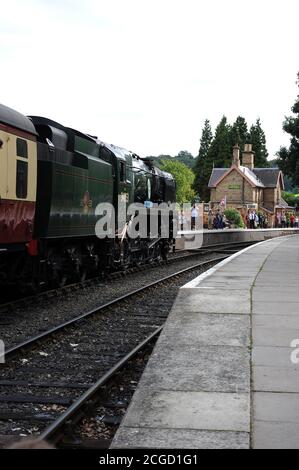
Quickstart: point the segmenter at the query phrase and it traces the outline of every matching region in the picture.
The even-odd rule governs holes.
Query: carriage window
[[[126,169],[125,162],[120,162],[120,181],[125,182],[126,180]]]
[[[17,156],[25,158],[28,158],[28,152],[27,141],[23,139],[17,138],[16,144],[16,148]]]
[[[27,162],[17,160],[16,181],[16,197],[22,199],[26,199],[27,197],[28,174],[28,166]]]

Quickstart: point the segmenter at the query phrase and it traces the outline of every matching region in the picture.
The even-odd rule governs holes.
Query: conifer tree
[[[268,154],[266,143],[266,139],[265,134],[261,126],[260,118],[258,118],[255,125],[252,125],[250,129],[250,143],[252,144],[252,148],[255,153],[255,167],[264,168],[270,166],[267,160]]]
[[[210,195],[210,191],[208,187],[208,183],[210,178],[213,167],[229,167],[231,163],[230,136],[231,126],[227,122],[227,118],[223,116],[215,131],[215,135],[211,142],[209,138],[208,150],[205,146],[206,153],[201,170],[201,182],[197,178],[196,189],[203,201],[209,201]],[[196,165],[200,165],[200,160],[198,160]]]
[[[240,151],[243,152],[244,150],[244,146],[248,139],[248,127],[245,118],[238,116],[231,129],[230,136],[231,148],[231,152],[232,154],[232,149],[235,144],[237,143],[240,147]]]
[[[230,139],[231,127],[227,122],[226,116],[223,116],[215,131],[215,136],[208,151],[208,155],[207,159],[210,163],[211,167],[230,167],[231,163],[232,156]]]
[[[285,132],[289,133],[291,137],[290,144],[289,148],[281,147],[280,151],[277,153],[278,159],[278,164],[281,169],[286,175],[290,177],[292,182],[295,186],[299,186],[299,95],[297,95],[297,99],[291,109],[294,115],[286,118],[283,124],[283,128]],[[297,78],[297,84],[299,88],[299,71],[298,73]]]
[[[200,146],[198,155],[196,159],[194,170],[195,176],[193,187],[196,193],[199,194],[202,200],[205,200],[208,192],[207,187],[211,171],[210,165],[209,165],[207,160],[208,154],[213,137],[211,126],[209,120],[205,120],[200,141]]]

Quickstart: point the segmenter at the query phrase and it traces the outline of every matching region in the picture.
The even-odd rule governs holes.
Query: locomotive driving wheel
[[[52,249],[50,249],[48,253],[47,259],[48,271],[48,279],[49,283],[53,288],[58,287],[62,287],[66,284],[67,280],[67,277],[63,271],[62,266],[62,261],[61,257],[58,252]]]
[[[163,260],[167,260],[168,259],[169,251],[169,244],[168,240],[163,240],[161,247],[161,256]]]

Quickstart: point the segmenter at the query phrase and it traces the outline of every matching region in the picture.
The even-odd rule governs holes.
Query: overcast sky
[[[142,155],[177,154],[181,149],[197,154],[204,119],[209,118],[214,129],[224,113],[232,123],[238,115],[244,116],[250,125],[260,116],[266,135],[271,158],[282,144],[288,144],[289,138],[282,130],[283,117],[289,114],[298,92],[295,82],[299,69],[298,0],[107,0],[10,0],[1,4],[1,24],[0,29],[1,91],[0,102],[24,113],[49,117],[65,125],[99,136],[102,140],[123,146]]]

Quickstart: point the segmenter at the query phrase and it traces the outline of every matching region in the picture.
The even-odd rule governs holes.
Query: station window
[[[126,180],[126,169],[125,162],[120,162],[120,180],[121,182],[125,182]]]
[[[16,197],[20,199],[25,199],[27,198],[28,176],[28,163],[23,161],[17,160],[16,179]]]
[[[25,158],[28,158],[28,150],[27,141],[23,139],[17,138],[16,145],[16,150],[17,156]]]

